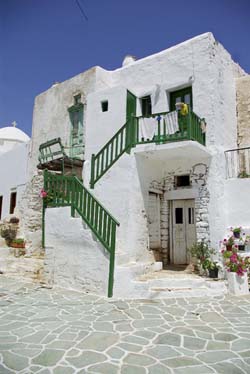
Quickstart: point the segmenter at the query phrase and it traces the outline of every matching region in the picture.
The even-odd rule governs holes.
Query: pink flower
[[[48,194],[47,193],[43,188],[40,192],[40,197],[42,198],[46,198]]]

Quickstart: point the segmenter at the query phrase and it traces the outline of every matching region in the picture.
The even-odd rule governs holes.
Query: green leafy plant
[[[203,268],[208,270],[212,270],[219,269],[220,267],[219,263],[217,261],[213,261],[209,258],[207,258],[203,263]]]
[[[12,242],[12,243],[17,244],[25,244],[25,240],[22,238],[15,238],[17,239],[13,239]]]
[[[249,174],[245,171],[243,171],[238,174],[238,178],[250,178],[250,174]]]
[[[193,257],[200,261],[201,265],[202,265],[203,269],[208,269],[205,267],[208,262],[213,254],[215,254],[215,253],[214,249],[210,248],[209,245],[202,240],[202,241],[194,243],[188,250],[188,251],[191,255]]]

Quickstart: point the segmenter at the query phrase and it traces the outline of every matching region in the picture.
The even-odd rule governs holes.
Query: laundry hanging
[[[170,135],[171,135],[179,131],[178,116],[178,115],[177,111],[172,111],[163,116],[164,121],[165,119],[166,129],[166,133]]]
[[[149,118],[139,118],[139,139],[145,138],[143,139],[145,140],[152,140],[157,130],[157,125],[158,123],[156,118],[151,117]]]

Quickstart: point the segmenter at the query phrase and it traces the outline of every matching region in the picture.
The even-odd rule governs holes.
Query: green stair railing
[[[86,188],[78,178],[74,176],[66,176],[57,174],[53,174],[45,170],[44,173],[44,189],[47,193],[47,196],[44,200],[44,204],[43,213],[47,207],[54,207],[71,206],[71,214],[74,218],[76,212],[80,215],[83,220],[110,254],[109,265],[108,293],[108,297],[112,297],[113,293],[114,274],[115,256],[116,233],[116,229],[119,223],[105,208]],[[44,228],[43,226],[43,245],[44,243]]]
[[[134,137],[133,130],[134,130],[133,123],[133,119],[127,121],[99,152],[96,154],[92,154],[91,163],[91,168],[90,187],[94,188],[95,183],[100,179],[125,152],[129,152],[134,143],[133,141]]]

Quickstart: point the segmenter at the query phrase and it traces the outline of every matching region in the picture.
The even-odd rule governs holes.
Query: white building
[[[27,181],[27,164],[30,138],[21,130],[15,127],[8,126],[6,127],[0,128],[0,220],[6,218],[11,214],[13,214],[16,206],[17,205],[24,190],[25,185]]]
[[[111,72],[99,67],[95,67],[64,82],[53,85],[50,89],[36,97],[34,109],[31,156],[29,160],[29,180],[37,171],[38,158],[41,168],[60,170],[79,174],[84,159],[82,175],[84,186],[93,190],[86,191],[80,181],[69,177],[62,179],[57,175],[46,181],[45,188],[49,195],[49,205],[55,209],[46,209],[45,224],[46,269],[53,275],[55,282],[80,286],[86,290],[105,292],[111,262],[110,284],[112,284],[112,252],[116,243],[114,294],[119,295],[133,294],[135,284],[130,283],[138,274],[157,269],[168,264],[187,264],[190,260],[186,249],[198,240],[210,240],[213,247],[219,249],[218,244],[231,224],[250,227],[250,219],[246,209],[242,209],[249,201],[249,179],[227,179],[227,167],[225,151],[237,148],[236,80],[247,75],[232,59],[229,53],[216,41],[211,33],[206,33],[171,48],[137,61],[131,56],[126,57],[122,67]],[[175,112],[177,102],[187,103],[188,113],[178,115],[178,129],[171,131],[168,112]],[[233,197],[241,190],[241,194],[236,202]],[[76,209],[79,218],[70,218],[70,212],[73,217]],[[55,139],[61,138],[64,150]],[[92,195],[98,199],[102,206],[94,199]],[[173,120],[176,126],[176,116]]]

